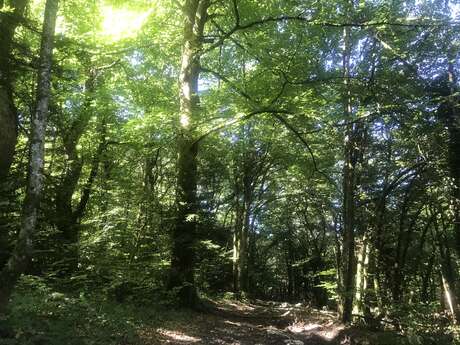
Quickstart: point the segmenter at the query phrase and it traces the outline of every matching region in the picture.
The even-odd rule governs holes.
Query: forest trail
[[[385,338],[379,334],[357,329],[346,328],[343,324],[337,323],[335,313],[308,308],[299,304],[295,305],[284,303],[265,302],[245,303],[230,301],[215,303],[215,311],[211,313],[197,313],[187,320],[177,320],[166,322],[164,326],[156,329],[144,328],[139,331],[139,336],[144,345],[170,344],[174,345],[193,344],[246,345],[313,345],[352,344],[394,344],[401,343],[401,337],[395,334],[390,334],[389,338],[385,331]],[[389,342],[380,342],[384,339]]]

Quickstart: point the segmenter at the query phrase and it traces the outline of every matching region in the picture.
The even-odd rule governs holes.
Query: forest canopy
[[[114,330],[126,311],[141,305],[178,307],[210,314],[210,303],[269,301],[330,313],[344,326],[409,336],[410,344],[453,344],[460,337],[460,100],[459,96],[460,2],[456,0],[155,0],[0,0],[0,336],[33,345],[38,333],[51,344],[61,344],[49,325],[60,307],[67,321],[58,325],[70,333],[77,315],[95,304],[106,303]],[[107,329],[93,315],[97,329]]]

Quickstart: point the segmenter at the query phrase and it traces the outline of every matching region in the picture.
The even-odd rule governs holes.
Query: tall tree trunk
[[[374,241],[373,241],[369,266],[369,276],[372,277],[372,284],[369,285],[372,290],[374,299],[372,301],[374,305],[376,305],[380,313],[382,312],[383,302],[383,298],[380,287],[380,279],[382,272],[381,264],[383,261],[383,252],[384,240],[383,240],[386,209],[386,196],[383,191],[382,196],[378,199],[375,209]]]
[[[59,238],[62,250],[59,254],[59,262],[63,262],[62,272],[68,274],[74,272],[78,266],[78,249],[80,221],[85,211],[87,203],[90,197],[92,184],[98,173],[99,163],[103,153],[107,146],[106,139],[107,126],[105,117],[101,118],[100,122],[98,125],[99,144],[91,163],[91,170],[90,175],[83,189],[79,203],[73,206],[73,198],[81,177],[82,169],[84,165],[83,159],[78,152],[78,146],[80,139],[87,129],[92,113],[91,105],[94,100],[95,85],[99,70],[98,68],[91,68],[87,79],[85,83],[85,101],[81,110],[73,121],[68,129],[62,128],[64,147],[68,160],[68,165],[63,173],[63,177],[60,183],[56,188],[55,209],[55,222],[56,226],[59,231]]]
[[[240,242],[239,265],[240,263],[239,272],[239,278],[241,290],[247,293],[249,289],[249,271],[248,267],[249,263],[249,243],[251,212],[252,207],[253,191],[254,186],[253,183],[253,177],[248,164],[250,162],[245,162],[244,166],[243,181],[243,206],[244,218]]]
[[[78,156],[74,158],[80,161],[78,169],[66,173],[64,182],[69,176],[71,180],[68,184],[59,186],[56,198],[56,224],[60,232],[62,250],[60,257],[62,264],[61,273],[68,275],[77,270],[79,261],[79,247],[80,227],[81,221],[85,213],[91,195],[93,184],[99,172],[99,167],[104,154],[107,148],[107,125],[106,120],[104,117],[98,127],[99,143],[91,162],[89,175],[81,191],[80,199],[74,207],[72,201],[80,176],[83,163]]]
[[[6,177],[13,160],[17,137],[17,110],[15,106],[13,98],[14,66],[12,62],[13,39],[15,30],[22,19],[25,8],[29,0],[12,0],[6,2],[5,6],[9,6],[13,11],[0,12],[0,85],[0,158],[0,181]]]
[[[421,281],[421,287],[420,298],[421,302],[426,303],[430,301],[430,297],[429,290],[430,282],[432,275],[435,258],[435,253],[432,253],[428,261],[428,262],[427,266],[425,270],[420,273],[422,274]]]
[[[393,269],[392,290],[392,295],[394,303],[397,304],[401,302],[403,292],[402,287],[403,287],[405,259],[409,244],[410,244],[407,238],[411,233],[422,210],[422,208],[419,208],[409,226],[406,227],[406,222],[409,218],[409,212],[412,194],[413,189],[416,181],[416,176],[409,183],[405,192],[404,200],[401,206],[401,209],[399,223],[399,229],[398,233],[394,265]]]
[[[240,256],[239,258],[240,248],[240,240],[242,231],[243,223],[243,215],[241,207],[237,195],[235,205],[236,209],[235,216],[235,222],[233,236],[233,288],[235,293],[238,293],[240,290],[239,270],[240,262],[239,264]]]
[[[243,234],[244,220],[244,207],[240,199],[241,193],[240,179],[237,176],[235,179],[235,186],[234,190],[235,196],[235,220],[233,242],[233,270],[234,292],[238,293],[241,292],[241,269],[242,265],[241,260],[241,242]]]
[[[456,240],[456,250],[459,257],[460,257],[460,108],[458,96],[455,96],[458,91],[457,82],[452,59],[448,63],[448,79],[450,90],[450,95],[449,99],[450,111],[447,120],[447,126],[449,135],[448,148],[448,158],[450,173],[453,183],[453,190],[452,194],[454,231]]]
[[[292,227],[290,223],[289,214],[286,213],[283,217],[287,217],[285,223],[286,228],[285,247],[285,253],[284,253],[286,265],[287,280],[288,286],[287,285],[288,301],[293,302],[295,298],[296,286],[296,270],[294,266],[296,261],[295,256],[296,250],[293,237],[294,237],[294,233]]]
[[[182,9],[184,17],[184,36],[179,84],[180,112],[179,126],[177,135],[178,149],[176,202],[177,212],[176,223],[172,233],[172,245],[170,279],[170,287],[178,289],[178,295],[183,305],[189,307],[195,306],[197,302],[197,296],[193,272],[195,255],[196,224],[198,207],[196,198],[197,188],[197,164],[198,144],[196,132],[196,128],[199,112],[198,82],[200,71],[200,59],[202,47],[202,38],[205,24],[207,20],[207,10],[210,4],[210,0],[186,0]]]
[[[340,312],[342,321],[347,323],[351,321],[353,304],[355,275],[356,267],[355,252],[355,198],[356,178],[354,154],[355,147],[354,132],[354,126],[351,120],[352,116],[352,110],[350,84],[350,75],[351,41],[350,27],[344,28],[343,74],[344,78],[344,91],[343,100],[345,121],[347,122],[345,137],[343,180],[343,202],[342,219],[343,221],[341,270],[340,295]]]
[[[32,256],[33,246],[33,239],[36,232],[37,224],[37,217],[38,209],[43,187],[44,152],[46,128],[46,121],[49,103],[51,82],[51,70],[55,27],[58,7],[58,0],[47,0],[46,3],[40,53],[40,61],[38,73],[36,108],[32,116],[31,123],[28,181],[22,216],[22,224],[19,233],[16,245],[10,258],[0,274],[0,280],[2,284],[0,287],[0,313],[5,311],[13,288],[17,280],[26,268]]]
[[[445,298],[446,306],[452,318],[453,323],[458,324],[460,321],[460,311],[458,303],[457,292],[455,288],[455,272],[453,266],[449,244],[446,239],[444,234],[445,230],[443,226],[442,233],[439,227],[438,223],[435,219],[434,224],[435,238],[438,246],[440,265],[441,280]]]
[[[8,259],[11,250],[9,234],[10,220],[8,216],[11,210],[11,188],[10,183],[11,179],[7,179],[14,156],[17,139],[17,130],[18,118],[13,96],[15,73],[16,68],[12,58],[14,35],[15,30],[23,19],[23,13],[28,1],[25,0],[0,1],[0,268],[4,265]],[[13,11],[1,11],[5,5]]]
[[[364,315],[366,310],[365,309],[366,305],[365,301],[367,292],[368,280],[369,254],[370,256],[370,245],[368,239],[368,235],[365,233],[362,239],[359,244],[357,259],[356,280],[355,305],[354,310],[355,314]]]
[[[241,137],[245,138],[249,138],[249,142],[244,142],[242,161],[235,164],[235,183],[234,190],[236,203],[235,240],[234,247],[237,252],[235,255],[236,271],[234,271],[235,291],[240,292],[249,293],[251,288],[250,275],[250,270],[254,262],[254,255],[250,254],[254,252],[255,238],[252,231],[254,224],[254,206],[256,195],[256,187],[259,182],[262,185],[270,166],[265,164],[265,157],[260,157],[254,145],[252,134],[252,130],[250,126],[247,127],[243,126]]]
[[[451,197],[453,216],[453,224],[455,240],[456,244],[455,249],[460,258],[460,99],[458,95],[459,89],[457,76],[455,70],[455,64],[458,58],[459,50],[451,33],[449,32],[447,39],[448,42],[452,42],[448,48],[446,56],[447,60],[447,89],[441,95],[445,100],[444,104],[441,104],[438,110],[439,115],[444,121],[448,134],[448,142],[447,146],[448,152],[448,165],[453,187]],[[450,0],[444,0],[444,17],[448,21],[452,16]]]

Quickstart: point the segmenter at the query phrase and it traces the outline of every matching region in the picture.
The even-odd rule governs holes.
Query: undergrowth
[[[0,345],[134,345],[141,344],[136,333],[142,327],[156,327],[168,320],[181,318],[184,311],[170,310],[159,301],[153,301],[147,305],[145,301],[141,304],[130,302],[119,303],[102,294],[98,295],[93,292],[66,293],[55,290],[41,278],[25,276],[21,281],[13,296],[8,317],[0,321]]]

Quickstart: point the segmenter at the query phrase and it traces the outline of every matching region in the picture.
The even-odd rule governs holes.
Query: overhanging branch
[[[204,139],[211,134],[219,131],[225,128],[238,123],[242,122],[251,118],[255,116],[255,115],[267,113],[274,114],[291,114],[293,113],[286,110],[272,109],[260,109],[251,112],[247,114],[227,121],[211,129],[205,133],[203,134],[195,140],[195,143],[197,143]]]
[[[301,15],[285,15],[273,17],[274,16],[267,17],[244,24],[241,24],[237,6],[235,4],[234,9],[236,20],[236,24],[227,32],[221,36],[219,40],[214,43],[204,51],[204,53],[208,52],[218,47],[227,39],[235,33],[239,31],[247,30],[256,27],[271,23],[291,21],[299,22],[311,26],[317,26],[337,28],[352,27],[364,29],[364,28],[384,26],[411,28],[454,27],[460,26],[460,21],[422,21],[418,22],[414,21],[397,21],[393,22],[385,21],[344,22],[334,22],[317,20]]]

